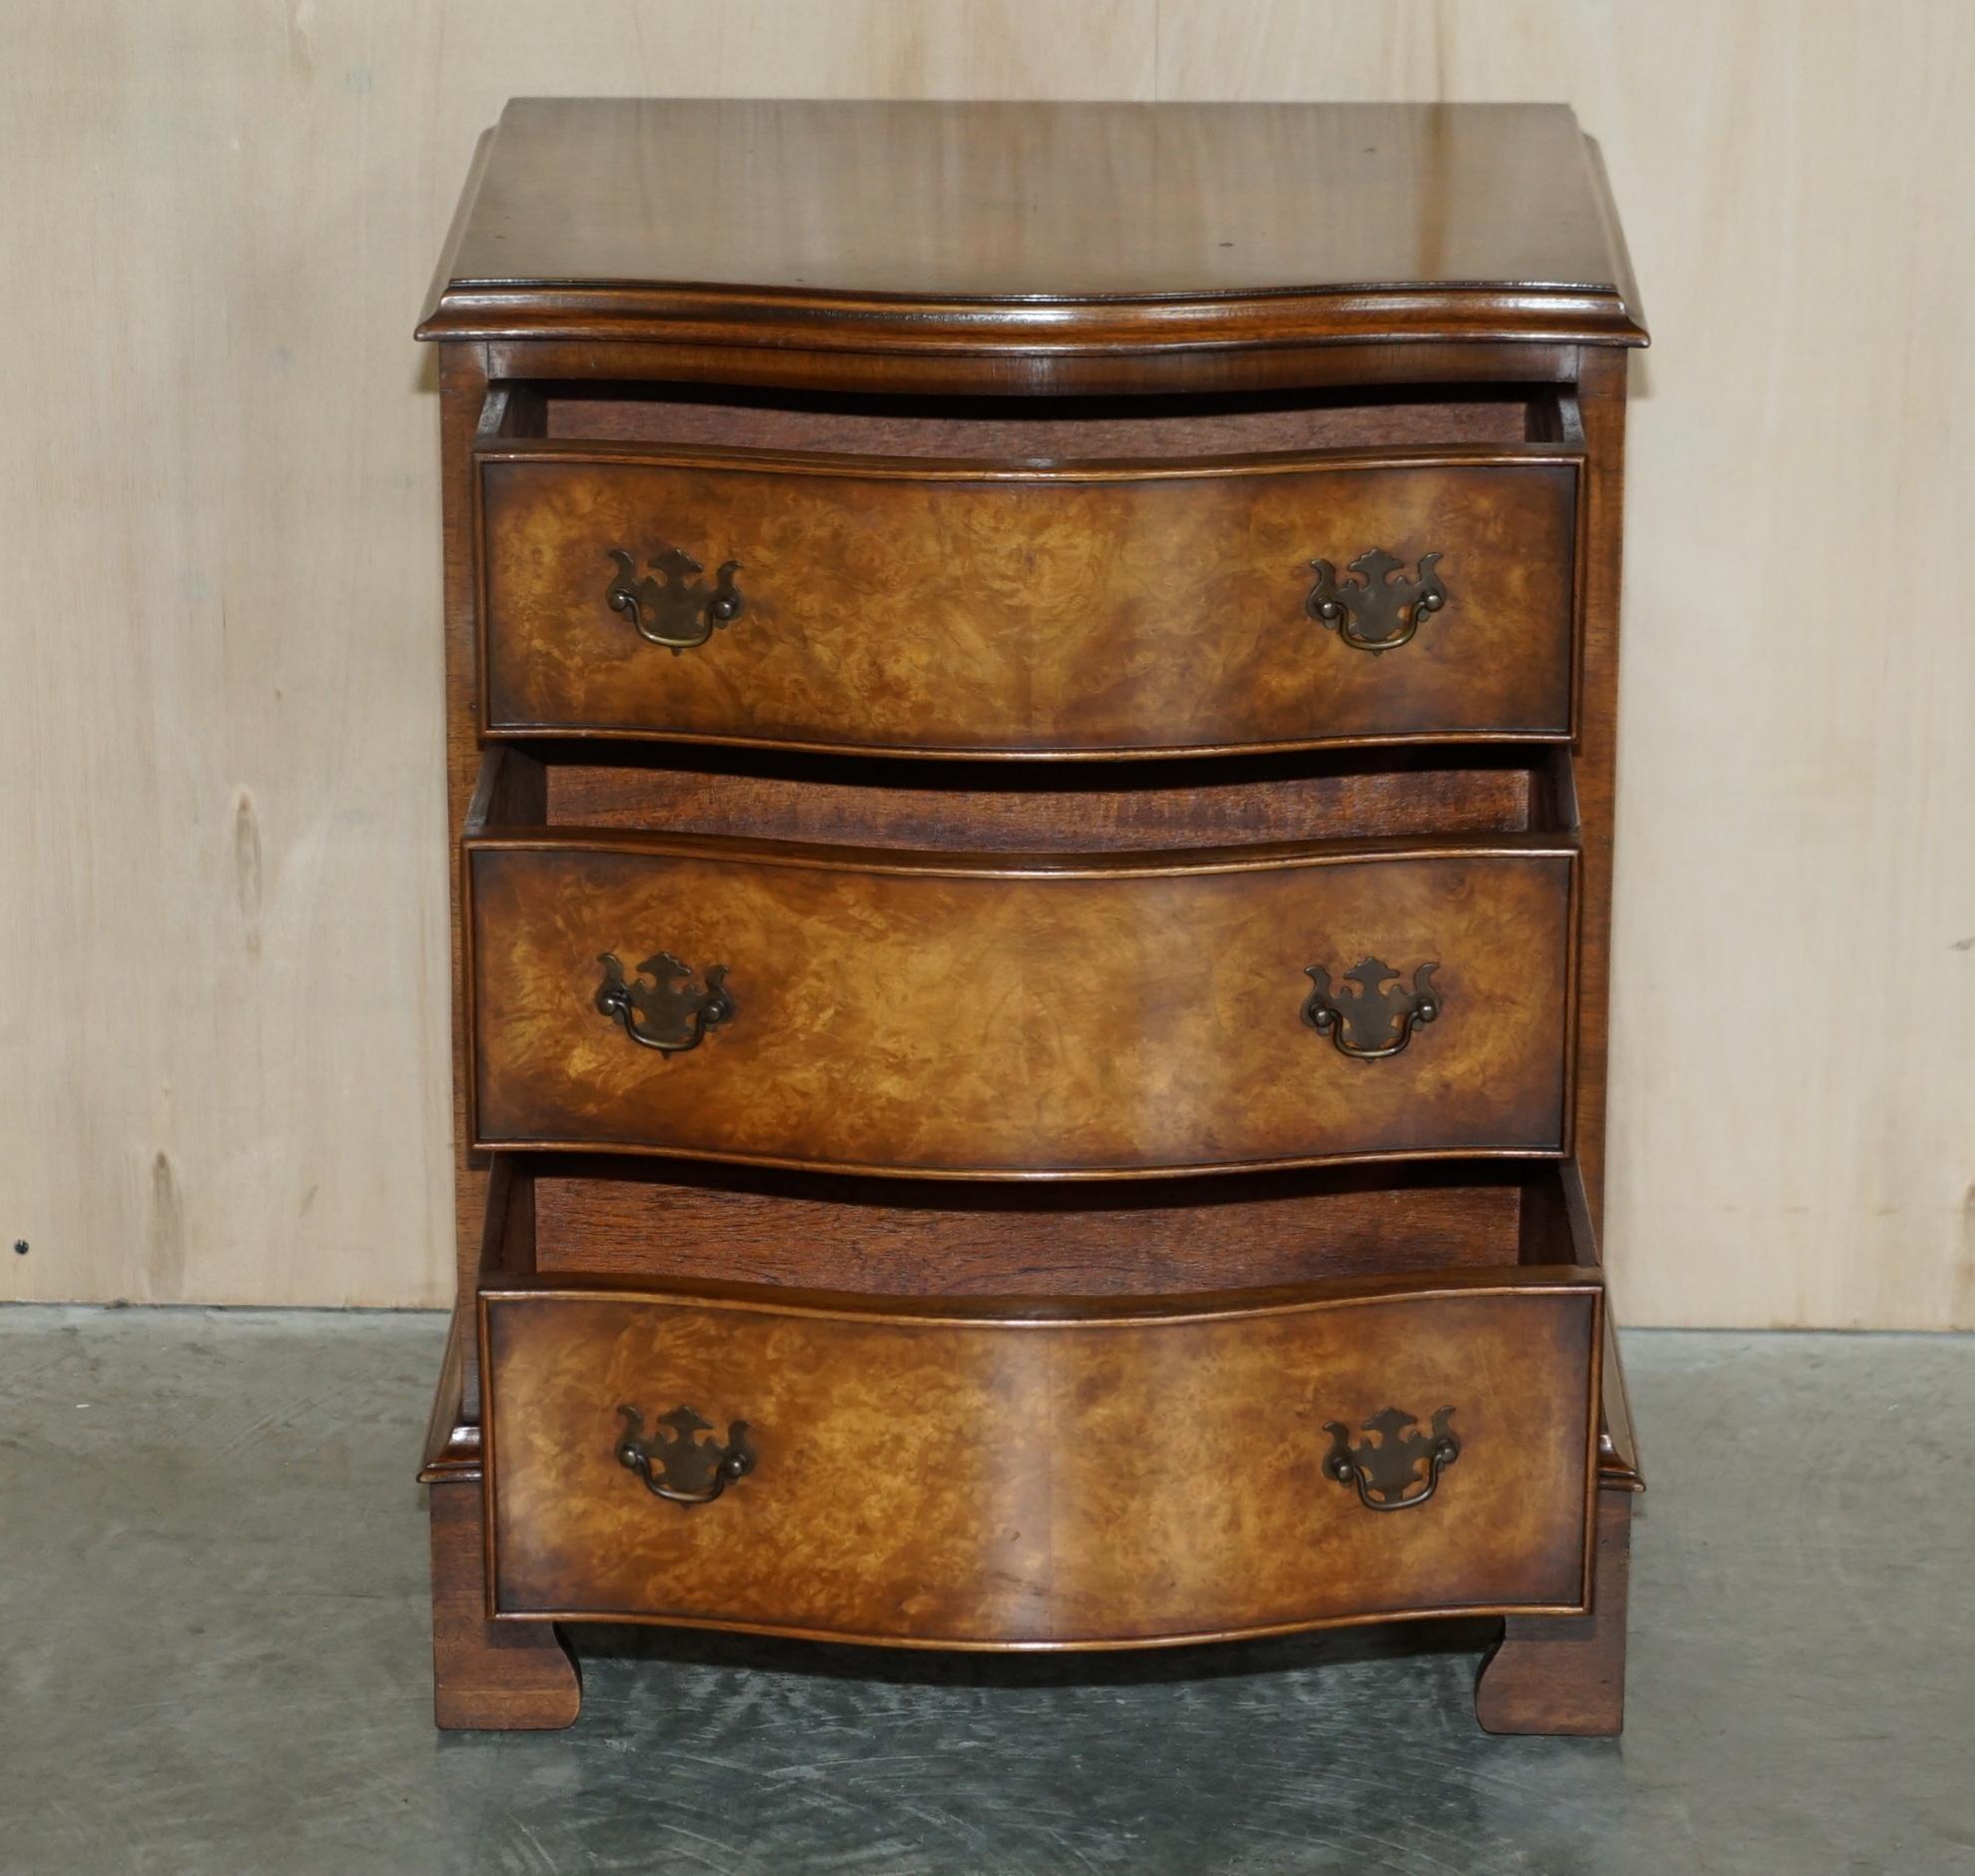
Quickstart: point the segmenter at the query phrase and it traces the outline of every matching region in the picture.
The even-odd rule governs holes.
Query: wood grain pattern
[[[549,835],[470,839],[475,1137],[483,1145],[611,1146],[771,1163],[960,1175],[1071,1176],[1451,1151],[1554,1153],[1564,1146],[1572,853],[1536,836],[1426,856],[1405,848],[1240,849],[1186,856],[982,862],[658,837]],[[739,1013],[689,1053],[665,1057],[637,1047],[594,1005],[603,951],[631,965],[663,948],[697,968],[724,962]],[[1313,962],[1342,975],[1373,953],[1404,974],[1435,961],[1444,1013],[1389,1061],[1350,1061],[1301,1019]]]
[[[0,868],[23,912],[0,923],[0,1254],[5,1297],[429,1306],[452,1295],[447,1116],[442,761],[435,725],[438,483],[431,370],[406,337],[479,134],[514,94],[1568,99],[1605,150],[1657,341],[1634,366],[1614,1009],[1609,1245],[1628,1321],[1975,1328],[1975,951],[1966,804],[1975,799],[1975,641],[1948,607],[1916,605],[1895,632],[1861,622],[1861,580],[1927,579],[1975,509],[1975,355],[1956,311],[1975,304],[1975,262],[1956,189],[1975,136],[1956,90],[1975,57],[1975,13],[1907,0],[1588,7],[1570,0],[1443,0],[1429,11],[1292,0],[1095,0],[1075,8],[759,0],[743,10],[683,0],[319,5],[86,3],[13,8],[0,80],[0,154],[35,185],[0,195],[11,288],[0,307],[15,443],[0,459],[1,667],[17,706],[0,800]],[[1852,973],[1909,987],[1859,1022],[1805,1020]],[[135,947],[169,995],[127,994]],[[1716,1045],[1731,1009],[1761,1047]],[[240,882],[260,882],[254,948]]]
[[[932,405],[919,398],[750,389],[746,386],[639,383],[618,385],[555,381],[543,387],[540,434],[560,438],[971,460],[1165,459],[1345,448],[1520,443],[1545,433],[1533,426],[1556,395],[1521,384],[1450,388],[1293,390],[1220,396],[954,397]]]
[[[1876,657],[1855,597],[1876,570],[1927,565],[1975,509],[1975,449],[1947,413],[1975,404],[1975,354],[1961,310],[1975,304],[1975,260],[1956,188],[1975,137],[1956,100],[1975,57],[1975,13],[1845,0],[1807,12],[1780,0],[1609,10],[1538,0],[1451,0],[1413,31],[1364,8],[1270,4],[1247,11],[1238,41],[1223,8],[1189,0],[1161,8],[1160,86],[1197,96],[1279,98],[1290,70],[1304,95],[1569,96],[1603,148],[1651,316],[1655,346],[1633,370],[1614,926],[1608,1239],[1622,1318],[1634,1323],[1975,1328],[1975,879],[1965,806],[1975,799],[1975,740],[1966,733],[1975,641],[1942,619],[1916,620]],[[1925,994],[1882,1002],[1880,1022],[1807,1022],[1836,966],[1844,983],[1927,985]],[[1718,984],[1769,1047],[1719,1050],[1719,1001],[1689,992],[1702,958],[1725,960]],[[1841,129],[1868,119],[1886,133],[1860,143]],[[1722,84],[1696,83],[1695,52]]]
[[[860,1297],[1130,1297],[1309,1288],[1320,1281],[1430,1277],[1503,1265],[1600,1267],[1600,1249],[1574,1161],[1424,1162],[1173,1180],[956,1186],[938,1181],[870,1180],[762,1169],[563,1155],[497,1155],[476,1267],[481,1284],[539,1277],[633,1290],[654,1278],[673,1288],[738,1283],[852,1291]],[[426,1442],[425,1482],[481,1476],[479,1408],[464,1401],[464,1383],[478,1374],[476,1310],[455,1317]],[[1644,1488],[1614,1324],[1606,1311],[1601,1382],[1600,1485],[1635,1494]]]
[[[1565,418],[1587,446],[1585,551],[1583,557],[1583,619],[1578,677],[1580,718],[1591,731],[1572,754],[1571,787],[1582,849],[1578,1053],[1574,1136],[1592,1228],[1601,1228],[1604,1214],[1610,1026],[1612,899],[1615,840],[1625,437],[1629,406],[1627,370],[1613,366],[1614,353],[1587,354],[1578,398],[1565,409]]]
[[[1525,1197],[1521,1166],[1426,1165],[1165,1180],[995,1186],[908,1180],[871,1181],[752,1169],[555,1156],[542,1159],[516,1209],[532,1201],[535,1253],[507,1267],[689,1281],[729,1280],[894,1295],[1142,1295],[1285,1285],[1342,1277],[1420,1273],[1518,1262]],[[1594,1245],[1558,1238],[1521,1262],[1587,1261]]]
[[[450,1481],[429,1487],[435,1724],[446,1729],[553,1730],[569,1726],[577,1717],[581,1699],[580,1677],[573,1659],[549,1623],[491,1622],[487,1616],[482,1494],[478,1481]]]
[[[988,788],[979,767],[936,763],[769,761],[753,753],[727,761],[716,751],[696,760],[671,750],[662,761],[556,763],[544,770],[548,826],[646,829],[844,845],[1009,854],[1169,849],[1182,828],[1189,842],[1212,846],[1291,841],[1561,832],[1550,770],[1522,765],[1528,751],[1475,752],[1452,763],[1388,750],[1356,758],[1226,758],[1203,763],[1135,762],[1126,774],[1081,764],[995,772]]]
[[[1607,1490],[1598,1495],[1593,1608],[1581,1618],[1549,1621],[1508,1617],[1503,1638],[1484,1662],[1476,1682],[1476,1712],[1481,1725],[1491,1733],[1613,1737],[1624,1729],[1632,1497],[1628,1492]]]
[[[490,375],[498,379],[615,381],[643,375],[667,383],[812,391],[820,381],[857,396],[1114,398],[1121,395],[1227,397],[1367,385],[1414,396],[1450,382],[1524,387],[1564,385],[1575,380],[1582,345],[1492,337],[1384,336],[1368,309],[1358,336],[1331,346],[1285,341],[1230,348],[1184,341],[1146,347],[1125,343],[1072,350],[895,348],[866,351],[792,345],[738,346],[731,343],[562,338],[541,335],[463,342],[484,353]]]
[[[1426,106],[1203,108],[985,103],[521,100],[503,112],[477,202],[428,304],[421,336],[480,339],[557,330],[571,337],[814,345],[834,351],[1015,348],[1040,353],[1154,343],[1221,345],[1444,335],[1644,343],[1631,281],[1597,197],[1585,147],[1567,107],[1534,105],[1452,113]]]
[[[725,289],[928,304],[1235,297],[1300,290],[1485,286],[1619,289],[1619,265],[1569,107],[1537,105],[1452,113],[1421,105],[1248,105],[1240,110],[1042,103],[519,97],[502,111],[486,175],[448,272],[457,286],[654,284],[720,297]],[[998,200],[1031,204],[1028,216],[990,220],[979,208]],[[874,172],[892,182],[881,198],[869,187]]]
[[[1286,745],[1345,738],[1569,734],[1577,476],[1573,462],[1258,458],[1149,472],[967,468],[799,457],[770,462],[709,452],[513,441],[482,453],[486,723],[501,732],[595,730],[781,746],[1039,754]],[[1305,614],[1313,558],[1345,565],[1372,547],[1413,566],[1435,552],[1449,600],[1403,647],[1379,655],[1351,647]],[[644,563],[671,546],[709,567],[737,560],[745,613],[688,653],[648,645],[606,602],[616,548]]]
[[[1133,1312],[925,1304],[854,1307],[782,1292],[607,1296],[516,1290],[482,1300],[494,1593],[498,1613],[669,1620],[908,1644],[1036,1648],[1156,1643],[1441,1610],[1585,1607],[1600,1300],[1594,1273],[1510,1271],[1408,1286],[1145,1305]],[[1391,1404],[1426,1420],[1451,1403],[1462,1451],[1427,1506],[1379,1515],[1321,1472],[1328,1419],[1357,1425]],[[625,1403],[653,1418],[684,1402],[720,1428],[745,1418],[757,1467],[709,1506],[657,1502],[613,1457]]]

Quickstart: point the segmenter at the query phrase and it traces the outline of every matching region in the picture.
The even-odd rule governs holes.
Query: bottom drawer
[[[480,1298],[492,1614],[649,1620],[890,1643],[1020,1648],[1157,1644],[1428,1613],[1585,1610],[1604,1293],[1595,1270],[1518,1269],[1145,1302],[877,1301],[762,1288],[592,1289],[561,1280],[503,1279]]]

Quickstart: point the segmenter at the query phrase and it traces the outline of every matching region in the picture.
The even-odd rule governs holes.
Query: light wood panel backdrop
[[[1975,7],[1918,0],[9,0],[0,19],[0,328],[8,435],[0,466],[0,1297],[435,1305],[448,1285],[434,396],[409,330],[475,136],[510,93],[1570,100],[1606,148],[1657,342],[1637,373],[1621,822],[1611,1251],[1630,1321],[1965,1327],[1975,1323],[1975,650],[1957,563],[1975,507],[1975,246],[1969,204]]]

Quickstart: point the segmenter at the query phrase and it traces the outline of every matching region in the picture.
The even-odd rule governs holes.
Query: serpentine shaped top
[[[1273,105],[520,99],[482,143],[475,184],[420,326],[421,337],[655,339],[866,350],[1078,351],[1124,344],[1296,344],[1362,336],[1642,344],[1646,336],[1596,151],[1564,105]]]

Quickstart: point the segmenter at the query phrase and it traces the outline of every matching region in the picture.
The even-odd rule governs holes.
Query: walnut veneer
[[[821,461],[513,442],[480,452],[487,728],[505,737],[589,732],[815,748],[1003,755],[1113,754],[1382,740],[1568,737],[1578,459],[1536,446],[1405,455],[1370,450],[1096,467],[964,467],[893,459]],[[1344,567],[1368,543],[1458,540],[1457,617],[1423,624],[1414,656],[1389,668],[1330,634],[1304,630],[1313,559]],[[743,611],[692,659],[625,661],[620,620],[598,601],[612,570],[598,544],[660,539],[736,566]]]
[[[761,1290],[637,1292],[491,1287],[481,1296],[496,1612],[538,1616],[573,1611],[915,1645],[1036,1648],[1177,1642],[1443,1610],[1583,1612],[1587,1607],[1602,1289],[1593,1273],[1524,1270],[1432,1278],[1093,1305],[892,1303]],[[697,1400],[722,1427],[746,1409],[753,1464],[714,1517],[661,1516],[592,1433],[628,1403],[668,1402]],[[1433,1519],[1368,1516],[1352,1484],[1324,1478],[1328,1423],[1392,1395],[1441,1407],[1462,1446]]]
[[[617,1148],[829,1169],[976,1176],[1067,1177],[1170,1172],[1453,1152],[1555,1154],[1565,1145],[1573,854],[1541,840],[1476,842],[1436,852],[1366,843],[1332,849],[1210,849],[1178,856],[987,859],[592,833],[561,842],[468,835],[473,1137],[480,1147]],[[663,1068],[595,1015],[600,942],[629,959],[660,950],[726,967],[733,1015]],[[1338,976],[1375,951],[1433,971],[1441,1014],[1381,1072],[1315,1040],[1307,1012],[1313,964]]]
[[[580,1695],[557,1625],[627,1618],[921,1647],[1125,1648],[1413,1616],[1501,1617],[1477,1712],[1495,1731],[1615,1732],[1622,1720],[1628,1495],[1641,1485],[1599,1260],[1625,352],[1646,334],[1594,149],[1555,107],[1188,107],[519,101],[484,140],[419,334],[441,345],[460,1302],[429,1435],[437,1716],[443,1726],[567,1725]]]

